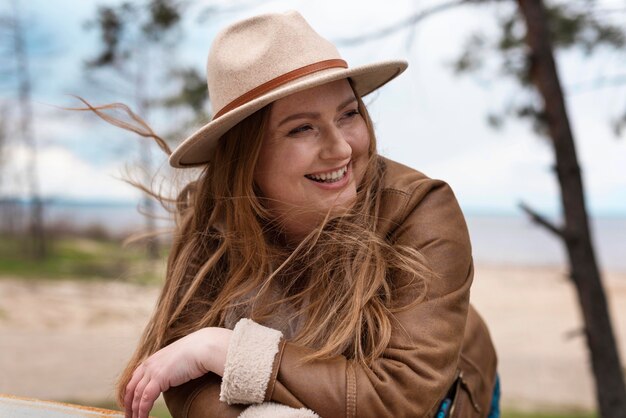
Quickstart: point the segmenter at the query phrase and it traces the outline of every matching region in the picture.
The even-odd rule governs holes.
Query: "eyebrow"
[[[320,117],[320,113],[314,112],[303,112],[301,113],[293,114],[283,119],[277,126],[278,127],[292,120],[304,118],[318,119]],[[353,96],[343,101],[336,109],[338,111],[350,104],[357,101],[356,97]]]

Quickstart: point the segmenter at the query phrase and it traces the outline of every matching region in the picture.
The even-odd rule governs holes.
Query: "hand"
[[[182,338],[156,352],[140,364],[134,372],[126,388],[124,403],[126,418],[147,418],[154,403],[161,393],[174,386],[180,385],[210,372],[223,376],[229,341],[232,331],[224,328],[210,327],[201,329]]]

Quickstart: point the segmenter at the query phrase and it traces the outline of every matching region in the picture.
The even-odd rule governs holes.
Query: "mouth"
[[[306,174],[305,177],[313,181],[320,183],[335,183],[341,181],[345,177],[348,170],[348,164],[338,169],[323,173],[311,174]]]

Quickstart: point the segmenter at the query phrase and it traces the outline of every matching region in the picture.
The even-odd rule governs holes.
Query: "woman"
[[[469,290],[474,271],[466,225],[454,196],[447,184],[377,155],[373,127],[361,98],[397,76],[407,67],[404,61],[390,61],[349,69],[333,45],[319,36],[297,12],[256,16],[223,29],[212,45],[207,66],[209,92],[215,112],[214,119],[180,145],[169,158],[174,167],[203,166],[202,175],[182,190],[177,201],[178,225],[169,259],[165,285],[156,308],[134,356],[119,382],[119,399],[129,417],[145,417],[162,391],[174,417],[243,416],[327,417],[438,416],[474,417],[494,415],[495,353],[484,324],[469,305]]]

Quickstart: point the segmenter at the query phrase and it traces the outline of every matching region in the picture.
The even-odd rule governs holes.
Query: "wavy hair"
[[[197,179],[185,185],[174,200],[176,225],[167,264],[165,282],[154,311],[132,357],[118,380],[117,399],[122,406],[126,386],[137,366],[150,355],[174,341],[203,327],[218,326],[231,328],[238,319],[245,317],[284,330],[289,341],[315,349],[305,361],[341,355],[370,366],[390,342],[395,312],[417,304],[425,294],[427,278],[433,275],[418,250],[391,242],[378,231],[384,164],[377,154],[373,125],[363,101],[356,93],[360,115],[364,118],[370,137],[369,160],[353,207],[339,216],[326,218],[296,246],[287,245],[281,238],[280,220],[272,219],[254,182],[253,174],[271,109],[269,105],[243,120],[219,139],[210,163],[206,165]],[[93,111],[110,123],[154,139],[166,153],[170,152],[165,142],[128,108],[123,108],[141,128],[107,117],[103,110],[123,106],[118,104],[96,107],[84,102]],[[400,289],[411,291],[410,303],[401,306],[395,296]],[[151,192],[165,206],[173,200]],[[149,188],[136,185],[149,193]]]

